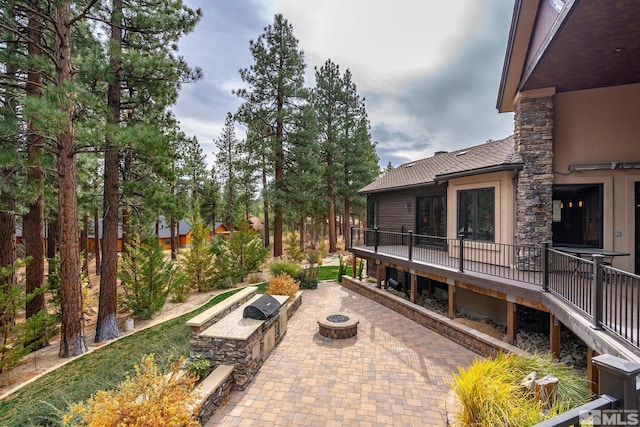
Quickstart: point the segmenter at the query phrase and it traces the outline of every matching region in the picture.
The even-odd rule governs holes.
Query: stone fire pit
[[[358,320],[352,319],[345,315],[339,314],[334,314],[318,320],[319,332],[323,337],[334,339],[343,339],[350,338],[357,335],[357,326],[359,322]]]

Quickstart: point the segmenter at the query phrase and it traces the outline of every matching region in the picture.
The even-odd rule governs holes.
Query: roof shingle
[[[497,141],[489,141],[483,144],[450,152],[440,153],[428,158],[410,162],[401,165],[377,179],[360,190],[359,194],[364,194],[403,188],[432,184],[449,177],[484,173],[502,168],[507,169],[514,169],[522,167],[522,160],[516,150],[513,135]]]

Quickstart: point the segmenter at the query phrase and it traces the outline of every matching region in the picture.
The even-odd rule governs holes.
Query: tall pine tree
[[[286,170],[286,158],[290,143],[287,126],[292,122],[292,117],[298,115],[305,102],[306,93],[304,87],[304,79],[305,65],[303,52],[298,48],[298,41],[293,34],[293,26],[280,14],[276,14],[273,24],[267,26],[256,41],[250,41],[250,50],[255,62],[250,68],[240,70],[240,74],[247,87],[234,92],[245,101],[239,109],[238,117],[258,134],[258,139],[266,143],[266,160],[273,165],[272,199],[274,216],[273,225],[274,236],[273,247],[273,257],[283,256],[283,200],[284,194],[283,181]]]

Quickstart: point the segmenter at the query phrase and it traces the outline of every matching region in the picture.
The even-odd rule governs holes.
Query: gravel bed
[[[549,314],[522,306],[518,306],[518,331],[516,337],[515,346],[531,353],[548,353],[550,348],[549,325]],[[567,328],[562,325],[561,334],[561,346],[560,361],[580,371],[586,371],[587,363],[587,346]],[[445,316],[448,316],[448,302],[428,296],[426,293],[420,293],[417,303],[428,309]],[[494,336],[501,336],[503,341],[506,341],[506,326],[498,324],[487,318],[474,318],[459,312],[457,317],[466,319],[471,322],[482,324],[495,330]],[[407,294],[387,287],[387,291],[408,300]]]

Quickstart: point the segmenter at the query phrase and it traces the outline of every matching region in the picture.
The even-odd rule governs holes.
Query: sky
[[[370,132],[383,169],[389,162],[395,167],[407,162],[431,156],[438,150],[452,151],[505,137],[513,133],[513,113],[498,113],[495,107],[506,48],[514,0],[184,0],[189,7],[202,9],[203,17],[193,32],[183,37],[179,44],[179,52],[192,67],[201,67],[203,79],[183,85],[178,101],[173,110],[185,134],[197,137],[209,164],[214,161],[215,141],[220,136],[227,112],[235,113],[242,101],[231,92],[244,86],[238,71],[255,63],[249,50],[249,40],[255,40],[274,19],[275,14],[280,13],[291,23],[307,66],[305,81],[308,87],[314,87],[314,67],[320,68],[329,58],[343,70],[349,69],[360,96],[364,97],[371,128]],[[245,137],[242,125],[236,123],[236,133],[239,138]]]

